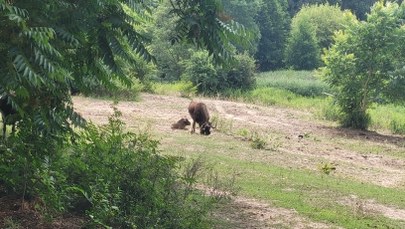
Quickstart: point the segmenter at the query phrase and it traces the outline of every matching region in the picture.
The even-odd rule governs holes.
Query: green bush
[[[251,140],[251,147],[254,149],[265,149],[265,148],[267,144],[265,140],[258,136],[254,136]]]
[[[403,90],[393,90],[393,83],[402,82],[401,77],[397,79],[397,74],[401,72],[404,60],[403,55],[397,55],[405,52],[403,42],[398,39],[398,34],[404,34],[402,23],[402,16],[405,12],[404,8],[395,3],[386,3],[379,1],[373,7],[365,22],[352,24],[346,31],[337,33],[334,35],[335,42],[333,46],[325,52],[323,59],[326,66],[321,70],[326,81],[336,93],[336,99],[340,109],[344,114],[341,120],[343,126],[362,129],[366,129],[370,124],[369,109],[373,102],[385,97],[388,98],[393,96],[386,91],[396,91],[399,93]],[[404,96],[398,95],[399,98]]]
[[[239,54],[235,56],[235,60],[228,65],[223,67],[214,65],[211,58],[206,51],[199,51],[194,53],[190,59],[183,62],[185,70],[182,79],[186,81],[191,81],[196,86],[199,93],[211,95],[213,94],[222,93],[227,90],[234,89],[246,90],[255,87],[255,67],[254,60],[247,54]]]
[[[246,53],[242,53],[244,54],[239,54],[235,55],[235,61],[225,68],[223,72],[226,83],[227,89],[234,89],[247,90],[252,88],[256,85],[255,72],[256,69],[255,64],[255,60],[250,56]]]
[[[390,123],[390,129],[393,133],[398,134],[404,135],[405,133],[405,124],[404,122],[400,122],[396,120],[392,120]]]
[[[6,195],[18,195],[24,200],[32,200],[35,198],[40,199],[43,205],[38,205],[38,210],[43,210],[47,209],[47,213],[54,213],[63,211],[65,205],[63,199],[63,193],[65,189],[65,185],[66,175],[60,171],[60,160],[63,150],[65,141],[63,136],[54,137],[44,136],[34,131],[35,124],[31,123],[29,119],[25,118],[19,122],[19,129],[17,133],[8,137],[5,141],[0,142],[0,185],[2,185]]]
[[[194,188],[196,180],[192,177],[186,181],[177,170],[180,158],[160,155],[158,151],[158,141],[154,140],[147,134],[135,134],[124,131],[125,125],[120,119],[120,114],[117,110],[107,125],[98,127],[90,123],[79,134],[68,133],[64,136],[48,137],[33,132],[32,124],[25,120],[20,121],[19,131],[0,144],[0,185],[5,195],[9,194],[19,196],[27,200],[39,200],[37,208],[51,216],[55,213],[71,212],[88,215],[91,221],[89,226],[120,228],[208,228],[205,218],[211,204],[212,198],[206,197]]]
[[[195,85],[196,85],[199,93],[213,94],[219,91],[223,86],[222,82],[225,80],[220,79],[217,70],[214,65],[210,56],[209,58],[208,52],[204,51],[199,51],[194,53],[189,60],[183,61],[183,65],[185,66],[185,70],[181,78],[186,81],[191,81]]]
[[[327,98],[325,102],[326,104],[325,106],[321,107],[321,108],[318,114],[319,117],[330,121],[339,121],[339,120],[342,115],[342,114],[337,105],[335,100],[332,99],[334,98]]]
[[[80,134],[69,158],[69,162],[64,170],[68,175],[68,181],[71,186],[80,188],[83,200],[89,202],[87,212],[95,224],[106,225],[116,228],[122,227],[129,228],[135,227],[140,228],[198,228],[205,223],[202,219],[205,214],[204,203],[200,202],[201,197],[194,198],[195,190],[189,190],[188,195],[184,195],[185,185],[179,181],[179,176],[174,169],[178,161],[176,158],[160,155],[157,150],[158,142],[152,139],[146,134],[137,134],[124,132],[124,123],[119,120],[120,114],[117,110],[114,116],[110,118],[108,125],[99,127],[90,124],[86,130]]]

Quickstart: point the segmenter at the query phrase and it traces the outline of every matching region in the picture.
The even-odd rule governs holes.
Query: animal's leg
[[[193,121],[192,126],[191,133],[195,133],[195,124],[196,124],[194,120]]]
[[[13,123],[12,126],[12,133],[15,133],[15,125],[17,124]]]

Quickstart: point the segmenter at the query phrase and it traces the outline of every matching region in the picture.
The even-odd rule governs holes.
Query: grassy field
[[[310,110],[285,107],[278,105],[265,106],[254,104],[206,98],[195,98],[206,103],[212,115],[216,120],[217,128],[211,136],[190,135],[186,130],[170,130],[170,124],[187,114],[186,108],[190,99],[177,96],[168,96],[143,94],[139,102],[121,102],[118,106],[129,129],[142,132],[147,131],[160,141],[160,150],[162,154],[184,157],[187,163],[198,158],[205,163],[200,172],[199,181],[207,187],[216,187],[223,190],[239,190],[231,202],[221,204],[213,216],[214,228],[405,228],[405,145],[402,137],[374,132],[357,131],[337,128],[335,122],[321,121]],[[78,98],[73,102],[84,116],[98,123],[104,123],[108,116],[109,102],[91,99]],[[263,141],[263,147],[253,147],[256,139]],[[208,171],[215,171],[215,180]]]
[[[193,89],[187,83],[161,84],[154,85],[158,94],[141,94],[139,102],[121,102],[118,106],[129,129],[149,133],[160,141],[161,154],[183,157],[188,164],[193,160],[202,160],[204,165],[200,172],[200,183],[207,187],[228,191],[238,190],[237,195],[229,202],[220,204],[212,216],[215,228],[405,228],[405,139],[393,133],[405,134],[404,107],[396,105],[374,105],[370,112],[372,119],[371,131],[360,131],[338,128],[338,124],[334,121],[338,113],[332,103],[334,98],[324,94],[330,92],[326,86],[310,72],[281,71],[259,74],[257,81],[257,88],[248,92],[235,92],[228,98],[198,98],[193,95]],[[207,104],[217,128],[211,136],[190,135],[187,131],[172,131],[170,125],[181,117],[188,116],[186,108],[191,98],[202,101]],[[84,116],[98,123],[104,123],[108,116],[109,102],[91,99],[77,98],[74,102]]]
[[[238,174],[237,184],[241,189],[240,195],[267,201],[274,206],[295,210],[300,214],[311,220],[325,223],[330,227],[340,226],[346,228],[403,228],[405,224],[405,218],[399,221],[391,219],[378,212],[374,212],[366,205],[371,202],[389,206],[394,209],[405,209],[405,189],[399,187],[395,188],[381,187],[380,185],[370,184],[355,179],[333,174],[327,175],[318,167],[306,168],[295,168],[295,165],[282,164],[279,160],[270,160],[286,153],[279,149],[270,152],[265,150],[253,150],[247,142],[242,142],[227,136],[217,136],[207,139],[197,137],[193,148],[190,146],[186,148],[181,147],[189,142],[189,136],[184,134],[174,136],[175,141],[169,143],[163,140],[162,151],[171,155],[182,156],[188,158],[194,158],[203,155],[204,159],[211,164],[216,164],[215,168],[221,175],[230,179],[234,174]],[[198,144],[205,145],[203,149],[198,149]],[[170,138],[170,136],[161,135],[162,139]],[[292,159],[295,155],[283,155]],[[342,146],[350,148],[350,144]],[[362,150],[366,150],[367,146],[363,146]],[[398,153],[403,152],[402,148]]]

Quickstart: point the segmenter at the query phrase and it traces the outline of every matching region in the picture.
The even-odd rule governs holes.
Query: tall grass
[[[268,72],[259,73],[256,79],[258,89],[259,88],[268,88],[266,87],[278,88],[286,90],[298,95],[309,97],[319,96],[326,92],[326,93],[330,93],[330,89],[327,84],[316,77],[314,71],[299,71],[287,70],[278,71]]]
[[[329,100],[324,99],[330,90],[327,85],[315,76],[315,72],[309,71],[303,71],[281,70],[283,71],[278,71],[259,73],[256,79],[256,88],[250,91],[244,91],[236,90],[225,92],[226,96],[234,100],[264,105],[286,107],[291,108],[308,110],[317,114],[328,106]]]
[[[327,102],[323,96],[312,97],[308,97],[296,94],[288,90],[279,88],[269,87],[262,87],[264,88],[259,88],[244,94],[244,101],[248,102],[261,104],[266,105],[270,105],[293,108],[309,110],[315,112],[323,107],[327,106]]]
[[[371,123],[370,127],[377,130],[382,129],[389,130],[395,134],[400,134],[405,135],[405,107],[401,105],[389,104],[378,104],[368,111],[371,117]]]
[[[125,101],[137,101],[141,92],[145,90],[146,85],[139,80],[134,78],[130,86],[126,85],[118,80],[114,80],[110,83],[115,86],[108,87],[99,83],[91,82],[89,86],[91,89],[83,94],[84,95],[97,98],[110,99]]]
[[[179,95],[183,97],[190,97],[196,94],[197,92],[197,87],[192,84],[191,82],[187,81],[178,81],[180,82],[168,83],[160,83],[156,82],[152,84],[152,90],[154,93],[166,95]]]

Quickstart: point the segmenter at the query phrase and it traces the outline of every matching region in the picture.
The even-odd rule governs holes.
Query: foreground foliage
[[[124,131],[124,123],[119,119],[120,114],[117,110],[107,125],[100,127],[91,124],[76,136],[72,136],[73,142],[63,138],[58,141],[32,134],[25,122],[20,131],[14,136],[9,138],[5,146],[1,148],[0,169],[0,184],[8,195],[15,194],[26,200],[38,198],[42,204],[37,206],[39,210],[51,215],[64,212],[74,212],[78,214],[86,214],[91,219],[90,224],[116,228],[205,228],[208,222],[204,219],[210,202],[194,189],[195,179],[193,175],[184,180],[177,170],[179,158],[160,155],[157,148],[159,143],[146,134],[135,134]]]

